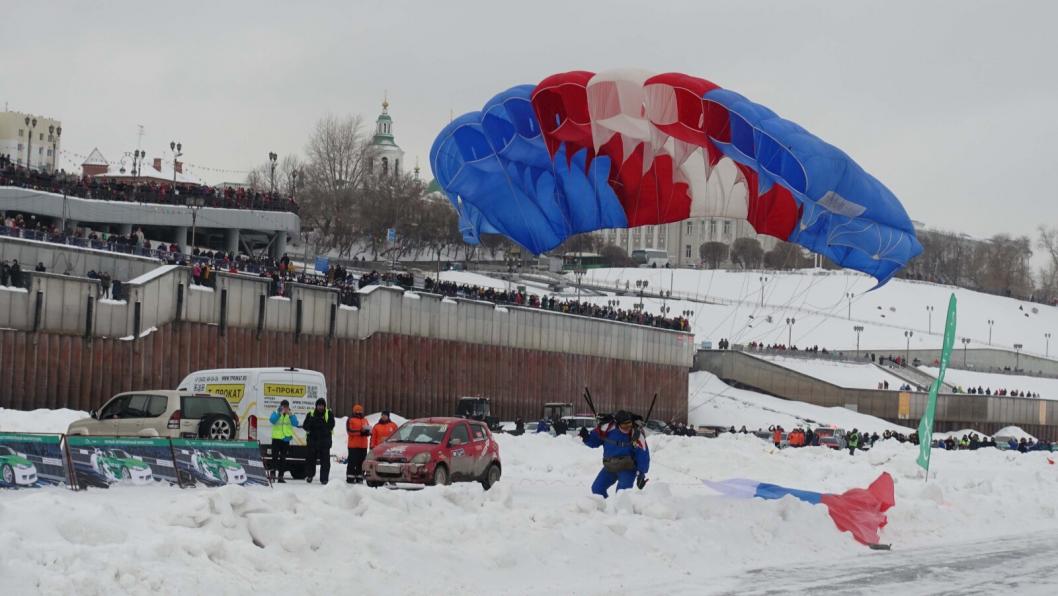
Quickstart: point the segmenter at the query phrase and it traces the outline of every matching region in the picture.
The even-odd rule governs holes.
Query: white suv
[[[76,421],[69,425],[67,434],[74,435],[158,437],[177,438],[205,438],[217,440],[232,440],[238,437],[238,419],[225,398],[208,394],[199,394],[170,390],[148,390],[122,393],[113,397],[99,409],[91,411],[91,418]]]

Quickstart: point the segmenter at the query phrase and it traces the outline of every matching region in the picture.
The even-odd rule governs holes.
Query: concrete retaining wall
[[[738,351],[699,351],[695,356],[694,369],[709,371],[726,381],[750,387],[781,397],[827,407],[846,407],[899,424],[914,428],[924,412],[927,397],[925,393],[843,388]],[[972,428],[990,434],[1005,426],[1016,425],[1038,437],[1058,441],[1058,401],[959,394],[942,394],[937,397],[936,427],[939,431]],[[904,409],[900,408],[902,399],[906,400]]]

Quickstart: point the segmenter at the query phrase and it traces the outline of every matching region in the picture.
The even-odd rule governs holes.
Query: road
[[[1058,536],[1051,533],[1036,533],[977,542],[954,543],[948,546],[904,550],[895,545],[892,551],[866,551],[861,555],[828,563],[803,566],[757,568],[703,582],[654,582],[641,593],[706,594],[749,596],[773,596],[795,594],[824,594],[828,596],[866,594],[951,596],[972,594],[1005,595],[1058,595]]]

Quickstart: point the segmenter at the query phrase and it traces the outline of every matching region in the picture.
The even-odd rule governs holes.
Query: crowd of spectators
[[[554,296],[541,296],[516,290],[505,290],[466,284],[457,284],[445,281],[436,282],[428,277],[424,283],[424,291],[443,295],[532,308],[538,308],[551,311],[660,328],[683,331],[689,331],[690,327],[689,321],[682,317],[664,317],[637,310],[618,309],[611,306],[558,298]]]
[[[202,198],[205,207],[292,212],[298,213],[298,205],[293,199],[280,193],[262,192],[249,189],[191,184],[163,182],[151,179],[127,181],[31,170],[12,162],[9,155],[0,155],[0,186],[13,186],[89,199],[173,205],[185,205],[188,198]]]

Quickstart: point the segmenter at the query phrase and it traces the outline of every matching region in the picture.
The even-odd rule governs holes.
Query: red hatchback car
[[[417,419],[406,422],[385,441],[370,451],[364,463],[365,480],[369,486],[380,486],[386,483],[408,483],[434,485],[446,485],[452,482],[480,482],[486,491],[501,478],[499,447],[485,423],[461,418],[442,417]]]

